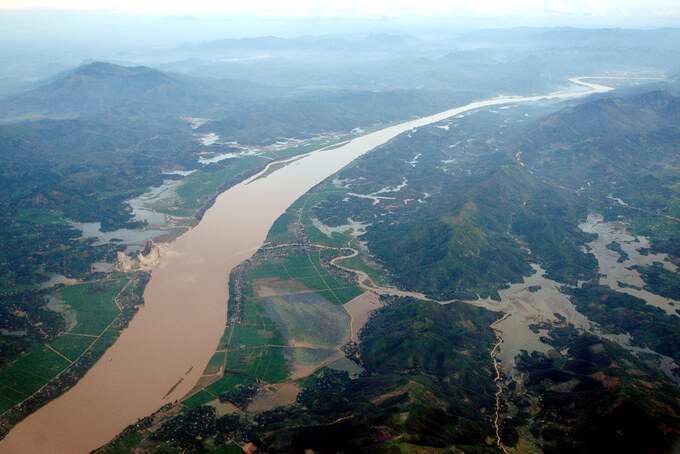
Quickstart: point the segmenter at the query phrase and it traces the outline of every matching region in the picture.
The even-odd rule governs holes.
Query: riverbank
[[[104,444],[130,423],[183,396],[194,386],[212,355],[226,324],[227,280],[231,269],[249,257],[260,247],[275,219],[302,194],[358,157],[404,132],[472,110],[490,106],[547,99],[568,99],[610,90],[606,87],[589,84],[587,91],[560,93],[527,97],[507,97],[472,103],[431,116],[393,126],[357,138],[340,147],[314,152],[261,178],[257,175],[233,187],[219,196],[198,225],[174,241],[152,277],[145,293],[145,304],[116,343],[80,382],[66,394],[39,410],[17,426],[0,445],[3,452],[86,452]]]

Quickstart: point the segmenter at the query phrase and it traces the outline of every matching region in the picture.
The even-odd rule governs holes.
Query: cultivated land
[[[636,99],[600,100],[533,121],[551,109],[544,100],[526,109],[514,103],[454,117],[433,127],[415,128],[302,197],[276,222],[260,254],[233,275],[228,327],[196,388],[183,404],[141,421],[137,429],[152,429],[156,435],[142,437],[132,428],[116,447],[125,451],[155,443],[195,450],[205,445],[225,452],[240,448],[224,440],[255,441],[258,446],[286,450],[354,448],[373,444],[400,450],[448,446],[464,449],[561,451],[565,446],[635,447],[636,430],[645,429],[652,447],[662,450],[677,433],[677,391],[659,369],[670,375],[678,356],[677,278],[678,248],[678,163],[673,153],[666,153],[677,141],[677,100],[657,93]],[[21,165],[6,165],[3,206],[20,207],[2,217],[2,319],[11,334],[2,336],[1,407],[13,405],[40,388],[43,401],[69,387],[115,338],[134,312],[134,304],[121,304],[140,295],[145,283],[135,274],[92,274],[92,261],[112,261],[125,246],[116,240],[102,247],[76,238],[65,219],[101,222],[106,230],[142,226],[131,218],[126,202],[150,186],[164,183],[161,169],[175,171],[175,196],[149,208],[178,217],[201,216],[219,192],[272,161],[352,138],[323,131],[333,121],[333,99],[323,107],[283,116],[288,100],[212,122],[201,120],[190,128],[185,118],[164,114],[130,120],[117,111],[98,117],[2,126],[0,136]],[[646,247],[626,248],[627,239],[609,242],[604,248],[619,254],[625,280],[596,280],[604,271],[594,239],[578,227],[588,214],[601,214],[606,222],[616,221]],[[110,76],[110,71],[150,76],[155,82],[140,91],[145,97],[172,92],[171,103],[177,99],[178,81],[148,68],[123,68],[98,64],[76,71],[76,77]],[[88,281],[56,290],[69,306],[75,322],[68,327],[40,306],[47,292],[34,289],[53,272]],[[334,371],[335,360],[346,355],[363,364],[364,375]],[[270,125],[287,133],[304,123],[303,141],[268,137]],[[606,415],[610,422],[599,441],[587,431]],[[592,415],[593,421],[573,415],[575,395],[593,404],[575,413]],[[240,134],[257,138],[257,147],[245,147],[232,142]],[[234,125],[241,115],[256,129],[235,132]],[[392,111],[391,105],[370,100],[360,105]],[[451,301],[457,298],[473,300],[490,311]],[[378,298],[368,291],[420,298]],[[262,178],[295,161],[278,161]],[[42,385],[55,376],[66,379],[56,387]],[[647,406],[642,400],[646,389],[656,396]],[[22,415],[5,413],[6,422],[13,423]],[[369,317],[368,309],[390,303]],[[59,152],[71,148],[71,163]],[[512,317],[493,312],[512,308]],[[151,100],[171,112],[174,106]],[[349,131],[353,118],[338,129]],[[172,220],[188,227],[195,221]],[[647,263],[640,256],[660,258]]]
[[[326,368],[304,380],[295,405],[237,416],[240,428],[227,431],[228,436],[247,439],[267,449],[350,449],[374,443],[402,452],[444,446],[493,452],[567,452],[575,447],[585,453],[614,447],[619,452],[668,451],[678,436],[680,391],[672,379],[680,329],[675,300],[677,249],[668,233],[678,190],[673,175],[653,163],[638,183],[652,189],[650,178],[663,178],[658,192],[672,190],[668,212],[654,191],[635,201],[633,189],[613,181],[587,185],[575,178],[582,168],[556,182],[549,177],[553,159],[580,161],[585,145],[580,143],[572,159],[570,142],[562,138],[562,151],[540,153],[541,136],[567,130],[559,125],[573,112],[569,109],[543,122],[522,143],[523,153],[512,146],[519,135],[503,130],[513,139],[506,143],[494,129],[525,123],[523,110],[515,106],[513,111],[487,111],[420,130],[376,150],[297,201],[272,227],[267,244],[245,268],[231,277],[236,289],[229,317],[275,327],[280,336],[238,335],[247,342],[263,345],[273,339],[282,343],[308,335],[287,318],[295,294],[304,295],[311,288],[332,298],[312,270],[323,264],[335,278],[356,264],[360,285],[387,294],[410,295],[421,299],[383,297],[388,306],[373,313],[359,339],[344,352],[359,359],[366,372],[355,380]],[[579,109],[604,110],[614,124],[635,118],[636,98],[591,104]],[[656,236],[631,236],[641,217]],[[314,251],[319,263],[299,261],[300,250]],[[450,296],[478,296],[466,303],[451,301]],[[371,273],[397,287],[378,284],[365,274]],[[657,109],[677,100],[657,99]],[[189,404],[196,405],[207,397],[199,393]],[[235,401],[243,398],[245,389],[229,396]],[[606,157],[596,143],[595,152],[602,162]],[[675,164],[671,153],[662,168]],[[628,194],[621,201],[613,189]],[[617,172],[638,172],[621,166]],[[280,353],[287,362],[295,356]],[[626,137],[636,143],[648,139]]]
[[[34,313],[51,296],[76,292],[79,285],[70,290],[70,286],[63,290],[41,289],[38,284],[17,285],[10,273],[10,278],[0,276],[1,292],[9,301],[27,297],[29,304],[16,306],[15,312],[19,314],[28,313],[27,319],[32,319],[36,340],[28,343],[19,338],[22,355],[10,355],[11,363],[0,371],[0,381],[7,391],[0,399],[2,431],[6,432],[20,418],[70,387],[115,340],[120,329],[125,326],[135,312],[134,305],[140,304],[144,285],[133,285],[125,298],[130,304],[123,304],[123,317],[106,330],[106,326],[118,316],[120,308],[113,304],[108,311],[102,307],[101,299],[108,300],[111,296],[107,285],[90,285],[86,293],[65,302],[76,316],[78,326],[67,329],[62,328],[61,315]],[[216,195],[262,168],[273,160],[304,154],[312,150],[342,142],[352,136],[326,136],[269,146],[251,147],[237,158],[198,168],[186,176],[170,175],[171,180],[182,178],[170,197],[155,197],[144,201],[143,207],[153,213],[172,216],[172,220],[163,226],[153,226],[163,234],[163,241],[171,240],[196,222],[193,217],[199,217],[212,203]],[[12,231],[3,236],[8,251],[15,250],[17,257],[46,256],[60,264],[56,271],[88,281],[99,280],[135,279],[135,274],[98,274],[90,276],[90,262],[105,260],[115,263],[115,253],[125,249],[125,244],[118,240],[102,245],[96,245],[91,241],[82,241],[57,210],[35,207],[21,210],[17,219],[23,224],[23,240],[15,244],[11,240],[17,235]],[[34,235],[39,242],[46,236],[46,230],[51,243],[57,243],[57,251],[52,251],[54,244],[46,245],[47,253],[38,249],[22,254],[22,247],[31,243]],[[108,213],[114,217],[101,223],[117,227],[138,227],[138,222],[126,223],[120,219],[121,213]],[[203,156],[213,156],[232,149],[219,142],[205,147]],[[122,204],[139,193],[117,190],[106,193]],[[31,265],[30,270],[18,273],[40,281],[45,272],[44,268]],[[186,152],[195,152],[196,137],[190,137]],[[34,400],[11,413],[7,412],[29,397]],[[13,323],[17,330],[25,329],[24,325]],[[46,337],[51,341],[41,345]],[[31,379],[21,379],[24,374]],[[60,381],[52,382],[58,376]]]
[[[256,384],[260,387],[306,377],[325,365],[344,356],[341,349],[350,339],[350,317],[342,305],[363,292],[341,278],[332,276],[320,262],[320,251],[302,252],[282,250],[273,258],[266,256],[254,258],[236,272],[239,280],[231,282],[237,286],[238,297],[232,294],[230,319],[217,351],[206,368],[198,385],[184,404],[190,407],[217,399],[228,400],[226,393],[238,385]],[[241,402],[243,408],[248,402]]]
[[[74,313],[76,325],[54,341],[41,345],[34,345],[29,352],[4,369],[0,374],[0,387],[3,391],[0,400],[0,408],[3,413],[32,397],[52,381],[66,372],[73,374],[73,369],[84,366],[78,362],[87,354],[98,356],[118,338],[119,327],[114,324],[121,312],[115,300],[130,280],[124,276],[103,281],[71,285],[61,289],[59,293],[65,304]]]

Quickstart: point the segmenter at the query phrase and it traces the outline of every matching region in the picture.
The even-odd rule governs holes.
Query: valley
[[[248,452],[651,453],[674,452],[680,442],[680,160],[680,87],[675,63],[680,55],[680,31],[674,27],[654,29],[539,27],[481,29],[399,19],[355,21],[340,18],[305,21],[303,28],[323,27],[323,34],[226,38],[238,24],[221,27],[217,41],[171,37],[161,45],[142,44],[108,51],[92,40],[92,54],[75,61],[82,43],[63,54],[56,38],[44,55],[8,40],[0,82],[0,180],[0,452]],[[337,25],[374,26],[369,33],[331,32]],[[188,30],[206,19],[188,16],[180,20]],[[129,39],[123,29],[109,49]],[[159,36],[153,27],[144,32],[150,43]],[[259,19],[271,27],[289,20]],[[399,23],[402,31],[379,32]]]
[[[217,208],[206,211],[198,225],[172,243],[161,264],[153,273],[144,293],[145,304],[119,339],[103,358],[72,390],[23,421],[0,443],[9,449],[42,439],[50,441],[50,448],[64,451],[92,449],[100,445],[131,422],[184,395],[193,387],[212,355],[213,345],[224,325],[226,287],[221,278],[255,251],[277,216],[308,189],[361,155],[403,132],[471,110],[493,105],[541,100],[543,96],[504,98],[479,102],[362,136],[340,147],[312,154],[261,179],[246,180],[216,198]],[[63,412],[74,415],[89,415],[79,423],[88,427],[88,437],[74,435],[84,431],[72,415],[70,429],[63,427]],[[95,397],[99,389],[117,396],[113,401]],[[174,346],[173,361],[168,362],[162,346]],[[97,413],[103,426],[99,431],[93,429],[91,417]],[[558,99],[579,96],[587,92],[547,95]],[[194,300],[197,294],[201,294],[200,310],[185,302]],[[177,337],[191,339],[180,346],[171,341]],[[111,408],[125,408],[114,420]],[[257,200],[267,200],[269,211],[259,210],[263,203]],[[286,185],[286,192],[275,189],[275,184]],[[157,393],[150,393],[149,383],[155,383]],[[591,90],[607,91],[606,87],[590,86]],[[86,403],[88,409],[78,410],[78,402]],[[189,336],[198,329],[202,332],[201,336]],[[297,188],[290,185],[295,180]],[[98,402],[96,409],[91,402]],[[71,446],[77,440],[79,446]]]
[[[216,407],[216,418],[221,417],[219,402],[237,402],[230,417],[232,421],[241,420],[241,430],[249,426],[249,439],[272,448],[282,431],[295,430],[276,425],[282,411],[286,419],[295,418],[305,391],[314,375],[304,378],[318,368],[327,371],[313,379],[319,383],[325,373],[336,370],[334,357],[322,356],[319,342],[296,344],[306,348],[313,347],[317,359],[297,357],[286,352],[289,339],[281,333],[291,329],[305,317],[297,315],[285,320],[275,313],[252,304],[257,301],[277,301],[278,311],[288,306],[284,299],[289,297],[309,314],[314,313],[316,303],[305,295],[318,295],[327,301],[349,305],[348,298],[362,291],[383,296],[376,309],[390,301],[414,298],[424,304],[438,299],[412,290],[397,280],[397,286],[384,286],[385,282],[396,280],[384,268],[392,260],[376,256],[370,249],[376,238],[370,236],[371,230],[385,223],[377,216],[389,216],[399,220],[398,206],[406,206],[415,199],[413,190],[424,191],[417,184],[430,184],[432,180],[418,179],[418,173],[432,170],[409,159],[409,148],[385,145],[363,159],[365,163],[347,169],[296,202],[273,224],[264,247],[251,259],[232,273],[227,327],[215,357],[210,362],[197,386],[183,404],[186,408],[197,409],[204,405]],[[573,342],[593,343],[593,335],[614,341],[601,349],[623,352],[616,341],[629,351],[623,356],[646,374],[660,366],[658,355],[632,347],[629,340],[608,334],[610,327],[589,319],[565,285],[574,279],[563,273],[549,279],[539,263],[532,263],[521,281],[506,288],[508,281],[497,280],[496,295],[469,301],[465,304],[481,307],[491,314],[506,313],[490,321],[483,329],[495,334],[497,342],[488,344],[486,356],[492,358],[498,384],[494,421],[498,448],[504,452],[512,452],[518,446],[536,446],[547,442],[517,421],[527,421],[526,404],[536,409],[536,394],[517,394],[529,391],[524,382],[535,373],[528,358],[553,357],[556,343]],[[352,182],[358,182],[357,173],[370,169],[372,155],[389,153],[389,149],[399,154],[402,168],[410,171],[398,174],[375,171],[370,185],[358,191]],[[351,358],[363,350],[373,335],[371,322],[380,315],[369,316],[368,329],[360,330],[357,340],[344,352]],[[227,385],[246,390],[254,385],[262,389],[248,394],[247,400],[241,401],[243,394],[220,393]],[[662,256],[637,256],[644,261],[626,262],[626,269],[656,260],[671,264]],[[295,382],[287,399],[278,400],[271,391]],[[418,203],[442,203],[427,189],[428,196],[420,198]],[[313,365],[301,376],[296,361],[304,361]],[[503,178],[525,178],[519,173],[505,171],[498,174]],[[303,414],[308,425],[317,410],[308,407]],[[370,371],[370,364],[361,352],[355,360]],[[572,236],[588,227],[571,222]],[[440,304],[455,306],[459,310],[460,301],[439,300]],[[574,283],[576,294],[587,290],[583,283]],[[318,254],[319,260],[301,262],[300,251],[310,259]],[[677,391],[666,390],[663,399],[672,399]],[[130,440],[124,437],[114,443],[113,447],[124,445]],[[341,411],[346,415],[358,410],[350,405]],[[257,326],[257,334],[237,334]],[[663,378],[655,377],[656,386],[665,387]],[[398,141],[413,142],[412,132]],[[430,128],[418,135],[426,137],[437,129]],[[159,419],[168,425],[172,420],[166,414]],[[626,249],[630,243],[621,236],[620,245]],[[374,161],[384,166],[386,156],[381,156]],[[563,254],[578,256],[578,248],[572,252],[565,250]],[[340,282],[341,277],[349,281],[339,286],[328,282]],[[600,252],[595,255],[595,263],[604,259]],[[574,276],[582,276],[584,272],[574,268]],[[273,370],[281,370],[284,375],[272,376]],[[674,365],[664,370],[672,377]],[[525,197],[546,197],[529,192]],[[321,328],[321,321],[306,324]],[[538,393],[535,383],[530,381],[533,393]],[[610,376],[613,372],[607,368],[602,377]],[[348,291],[353,292],[346,298],[338,296]],[[400,184],[391,184],[392,179],[402,179]],[[589,236],[580,239],[586,247]],[[590,243],[594,251],[601,251],[594,243]],[[616,380],[637,380],[628,376]],[[572,387],[584,379],[575,378]],[[247,425],[254,418],[258,426]],[[334,323],[347,326],[348,320]],[[361,196],[366,193],[373,194],[373,198]],[[470,203],[460,203],[466,210]],[[379,174],[388,180],[375,179]],[[279,403],[284,409],[272,408]],[[526,402],[517,408],[519,400]],[[331,317],[328,311],[323,319]],[[329,335],[329,328],[322,328]]]

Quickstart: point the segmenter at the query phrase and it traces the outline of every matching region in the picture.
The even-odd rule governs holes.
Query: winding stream
[[[0,453],[85,453],[104,445],[129,424],[152,413],[164,404],[180,399],[194,386],[212,355],[225,328],[228,293],[228,277],[231,269],[252,255],[264,241],[271,225],[293,202],[311,188],[360,156],[404,132],[472,110],[489,106],[549,99],[569,99],[612,90],[608,87],[571,79],[574,83],[587,89],[524,97],[504,97],[473,103],[430,116],[396,125],[356,138],[341,146],[314,151],[260,178],[256,176],[233,187],[219,196],[198,225],[174,241],[154,272],[144,294],[145,304],[116,342],[81,380],[69,391],[32,414],[16,426],[0,444]]]

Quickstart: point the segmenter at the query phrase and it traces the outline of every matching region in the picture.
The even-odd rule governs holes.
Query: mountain
[[[373,91],[359,90],[334,90],[312,91],[295,96],[284,97],[245,104],[236,107],[219,118],[198,127],[196,131],[204,133],[214,132],[227,141],[254,144],[268,144],[287,137],[308,137],[324,131],[349,131],[355,128],[380,123],[387,123],[435,113],[446,109],[453,105],[463,104],[474,99],[474,95],[468,92],[448,90],[412,90]]]
[[[587,137],[592,140],[617,135],[646,134],[680,122],[680,99],[665,91],[655,90],[638,95],[624,98],[603,99],[586,103],[573,108],[564,109],[548,117],[539,123],[537,127],[529,133],[548,143],[561,143],[563,139],[562,135],[572,139],[576,136]]]
[[[132,115],[156,113],[195,114],[245,96],[255,96],[260,87],[246,82],[218,80],[203,80],[160,71],[146,66],[128,67],[105,62],[94,62],[79,67],[59,79],[20,95],[7,98],[0,109],[0,118],[13,119],[40,118],[44,117],[59,118],[78,117],[109,112]]]
[[[613,191],[626,201],[624,194],[632,200],[636,200],[640,208],[656,210],[667,203],[659,200],[653,202],[650,198],[650,191],[655,193],[665,185],[664,168],[667,172],[680,165],[677,153],[677,144],[680,139],[680,99],[665,91],[653,91],[644,94],[623,98],[601,99],[572,108],[568,108],[547,117],[525,132],[517,148],[522,154],[522,160],[540,175],[548,177],[553,181],[574,189],[586,186],[599,197],[605,197]]]
[[[465,46],[485,47],[490,44],[496,47],[501,46],[511,46],[515,47],[524,46],[531,48],[559,48],[574,47],[609,48],[680,48],[680,29],[674,28],[666,28],[643,30],[608,28],[593,29],[564,27],[560,28],[541,28],[520,27],[507,29],[485,29],[468,32],[457,38]]]

